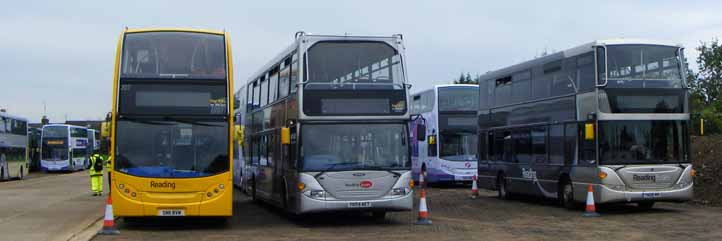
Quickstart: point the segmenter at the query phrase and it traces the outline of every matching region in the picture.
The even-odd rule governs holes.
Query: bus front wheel
[[[254,176],[251,180],[251,186],[250,184],[251,190],[251,195],[252,201],[257,201],[256,190],[256,183],[255,178]]]
[[[573,187],[570,181],[564,181],[561,187],[559,194],[559,200],[561,205],[566,208],[571,210],[575,208],[575,204]]]
[[[509,199],[511,198],[511,194],[509,193],[507,185],[506,180],[503,174],[502,174],[497,177],[497,194],[499,199]]]
[[[9,177],[9,175],[6,170],[7,170],[7,163],[6,158],[4,154],[3,154],[1,155],[0,156],[0,180],[5,180],[6,178],[6,173]]]

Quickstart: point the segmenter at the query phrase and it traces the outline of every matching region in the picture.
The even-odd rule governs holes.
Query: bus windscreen
[[[191,79],[226,79],[226,61],[224,37],[222,35],[185,32],[169,32],[154,32],[130,33],[126,35],[123,44],[122,60],[120,78],[145,78],[168,79],[186,78]]]
[[[228,132],[228,124],[225,120],[213,121],[197,121],[187,120],[181,121],[119,120],[117,124],[116,151],[115,170],[130,175],[144,177],[184,178],[208,176],[228,171],[229,167]]]

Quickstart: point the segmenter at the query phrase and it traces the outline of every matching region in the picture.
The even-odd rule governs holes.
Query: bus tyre
[[[254,176],[251,180],[251,186],[250,184],[251,190],[251,195],[252,201],[257,201],[256,190],[256,183],[255,178]]]
[[[497,190],[498,198],[501,199],[511,199],[511,195],[508,190],[506,180],[503,174],[497,177]]]
[[[561,205],[566,208],[571,210],[576,208],[576,204],[574,200],[574,195],[573,186],[570,181],[564,181],[561,186],[559,194],[559,200]]]
[[[372,219],[375,220],[384,220],[386,216],[386,212],[384,211],[373,211],[371,214]]]
[[[5,180],[6,178],[6,174],[10,175],[7,172],[7,163],[6,158],[4,154],[3,153],[0,157],[0,180]]]
[[[288,212],[288,197],[287,186],[285,180],[284,181],[284,187],[283,185],[281,196],[282,194],[282,209],[286,212]]]
[[[637,207],[642,210],[647,210],[652,209],[655,203],[654,201],[646,201],[644,202],[639,202],[637,203]]]

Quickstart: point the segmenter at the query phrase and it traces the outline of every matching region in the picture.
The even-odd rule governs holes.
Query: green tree
[[[690,104],[692,113],[698,114],[697,116],[705,119],[705,133],[722,133],[722,46],[717,39],[714,39],[708,43],[702,42],[701,46],[696,48],[700,54],[697,59],[698,66],[698,72],[688,71],[688,81],[690,89]]]
[[[478,80],[479,76],[477,73],[476,76],[473,80],[471,77],[471,75],[468,71],[465,75],[462,71],[458,79],[453,80],[453,83],[456,84],[478,84]]]

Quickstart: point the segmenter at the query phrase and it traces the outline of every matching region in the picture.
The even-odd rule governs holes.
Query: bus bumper
[[[41,160],[41,164],[40,167],[41,171],[45,172],[54,171],[71,171],[69,164],[69,161],[47,161]]]
[[[321,212],[344,211],[409,211],[413,209],[413,191],[404,196],[396,198],[391,198],[372,200],[355,200],[351,201],[347,200],[324,200],[314,199],[302,194],[300,195],[301,199],[299,205],[298,213],[314,213]]]
[[[457,169],[453,171],[441,169],[429,169],[427,172],[427,182],[433,183],[436,182],[470,182],[473,180],[473,176],[477,174],[477,169]],[[418,175],[414,175],[416,181]]]
[[[669,202],[679,202],[688,201],[693,198],[693,183],[685,187],[677,189],[655,190],[615,190],[604,185],[595,185],[595,200],[599,203],[609,203],[632,202],[654,201]]]

